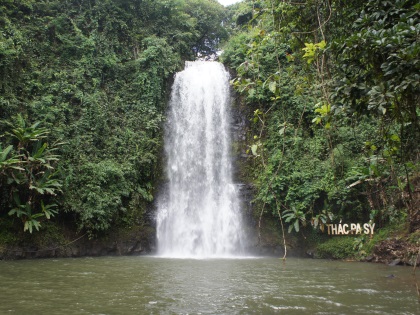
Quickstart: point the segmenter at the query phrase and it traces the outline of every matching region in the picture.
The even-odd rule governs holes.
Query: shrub
[[[342,259],[354,257],[355,256],[354,245],[354,237],[334,237],[322,244],[318,245],[317,249],[315,254],[316,258]]]

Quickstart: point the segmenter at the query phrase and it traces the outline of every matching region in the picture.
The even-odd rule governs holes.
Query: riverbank
[[[4,231],[0,240],[0,260],[34,259],[37,258],[56,258],[96,256],[122,256],[150,254],[155,247],[155,232],[153,228],[149,226],[137,226],[121,229],[115,229],[104,235],[90,236],[86,233],[81,233],[66,227],[56,225],[53,223],[48,223],[44,228],[43,233],[38,233],[30,234],[17,232],[15,236],[5,235]]]
[[[393,226],[381,228],[376,235],[355,237],[351,236],[341,236],[325,237],[322,241],[317,243],[314,250],[310,253],[316,258],[341,259],[352,259],[358,261],[381,263],[389,265],[397,265],[416,266],[420,265],[420,244],[419,231],[413,233],[409,233],[401,227]]]
[[[114,229],[110,234],[88,238],[89,235],[72,230],[67,227],[61,227],[51,222],[44,227],[44,233],[38,233],[30,234],[16,231],[12,239],[12,233],[6,234],[4,229],[1,234],[0,245],[0,260],[13,260],[47,258],[56,258],[114,256],[131,256],[153,254],[156,249],[155,229],[150,226],[139,226],[121,229]],[[362,239],[353,237],[329,237],[315,233],[297,234],[286,234],[286,259],[295,257],[304,258],[363,261],[391,265],[420,266],[420,250],[419,241],[420,231],[404,234],[402,230],[392,227],[379,230],[375,237]],[[249,248],[251,254],[257,256],[267,256],[284,257],[285,253],[281,230],[277,229],[274,222],[264,221],[263,229],[260,234],[256,233]]]

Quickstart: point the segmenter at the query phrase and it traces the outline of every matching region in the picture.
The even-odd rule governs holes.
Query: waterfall
[[[176,74],[172,90],[167,123],[165,130],[165,148],[167,160],[167,172],[168,182],[164,193],[158,198],[157,225],[158,253],[163,256],[174,257],[225,257],[241,253],[243,246],[243,237],[238,192],[232,178],[231,144],[230,137],[230,100],[229,75],[221,63],[197,61],[187,62],[184,70]]]

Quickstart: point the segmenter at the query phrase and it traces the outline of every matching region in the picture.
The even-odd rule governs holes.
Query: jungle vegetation
[[[0,220],[1,229],[17,227],[31,233],[42,228],[44,222],[52,218],[93,235],[104,233],[112,227],[144,223],[147,205],[153,200],[156,180],[161,174],[160,158],[162,143],[162,130],[168,90],[174,73],[182,68],[183,61],[195,59],[198,54],[208,54],[215,51],[217,43],[228,35],[221,24],[225,9],[216,1],[182,0],[75,0],[65,1],[1,0],[0,5]]]
[[[142,225],[147,221],[147,208],[153,200],[158,180],[161,176],[162,129],[168,92],[173,74],[182,68],[182,62],[223,49],[221,61],[233,70],[232,85],[242,103],[249,109],[250,129],[246,149],[250,157],[242,177],[254,185],[256,217],[269,216],[281,221],[286,229],[298,231],[308,225],[323,230],[326,223],[336,220],[373,220],[379,227],[403,221],[411,232],[420,228],[419,198],[420,80],[420,5],[414,0],[379,1],[309,0],[247,0],[225,8],[213,0],[0,0],[0,227],[16,228],[30,232],[40,231],[47,220],[64,223],[95,236],[117,226]]]
[[[380,227],[401,223],[408,233],[417,231],[417,243],[420,244],[419,182],[420,98],[420,5],[415,1],[406,0],[386,1],[373,0],[363,1],[317,0],[295,1],[275,0],[244,1],[230,9],[231,38],[224,47],[223,62],[236,71],[231,83],[251,112],[251,131],[248,137],[248,152],[254,156],[245,174],[255,186],[257,217],[271,215],[280,220],[286,230],[298,232],[307,225],[323,230],[327,222],[373,221]]]

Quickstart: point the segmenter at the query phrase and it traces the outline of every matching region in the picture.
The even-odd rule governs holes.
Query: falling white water
[[[165,143],[168,183],[167,188],[158,201],[157,227],[158,249],[160,255],[171,257],[226,257],[241,253],[243,240],[238,193],[232,179],[231,143],[230,138],[230,102],[229,75],[221,63],[197,61],[187,63],[184,71],[177,73],[172,90],[168,120],[166,127]]]

